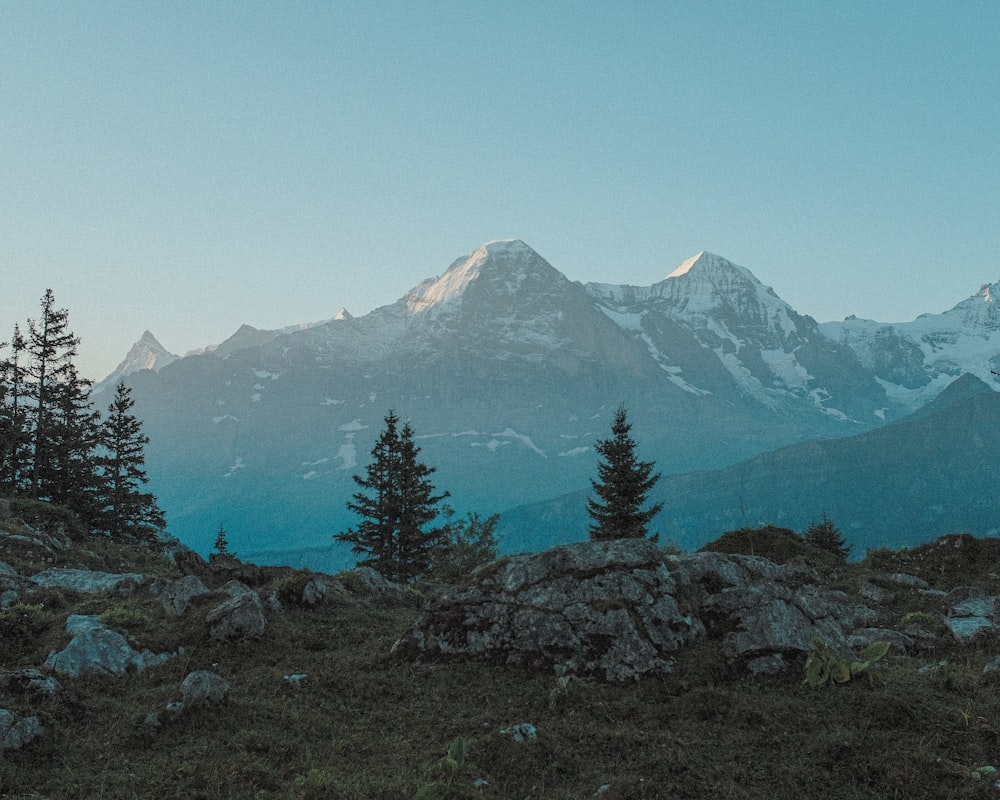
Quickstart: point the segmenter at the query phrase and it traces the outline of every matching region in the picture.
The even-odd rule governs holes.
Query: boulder
[[[624,681],[672,670],[671,653],[705,632],[701,622],[680,606],[675,596],[675,583],[657,547],[645,539],[574,543],[538,553],[509,556],[472,573],[468,587],[441,590],[430,599],[424,616],[394,649],[425,657],[465,655],[543,666],[563,665],[570,674],[597,676],[609,681]]]
[[[0,609],[6,608],[18,602],[24,592],[34,586],[28,579],[18,575],[14,569],[5,563],[0,562]]]
[[[206,616],[205,621],[210,627],[210,634],[214,639],[221,640],[240,638],[253,638],[261,636],[266,628],[266,619],[260,595],[237,581],[230,581],[222,590],[230,595],[230,599],[213,608]]]
[[[1000,635],[1000,627],[997,623],[1000,618],[1000,597],[984,595],[980,590],[960,588],[949,593],[946,597],[951,602],[943,622],[959,644],[968,644],[987,638],[994,638]]]
[[[192,708],[201,705],[219,705],[226,701],[230,688],[230,683],[216,673],[206,670],[196,670],[186,676],[180,686],[181,699],[168,702],[163,710],[154,710],[145,716],[144,723],[149,734],[154,735],[163,725],[165,715],[167,720],[175,719]]]
[[[336,580],[348,590],[357,594],[365,595],[371,599],[391,603],[407,603],[407,596],[401,585],[386,578],[370,567],[356,567],[355,569],[340,573],[336,576]]]
[[[53,587],[72,590],[83,593],[92,593],[106,591],[112,591],[127,596],[131,595],[142,581],[143,575],[136,573],[117,574],[84,569],[62,568],[50,568],[29,577],[32,583],[40,587]]]
[[[190,673],[185,677],[180,687],[182,699],[185,709],[201,704],[221,704],[226,700],[231,686],[224,678],[213,672],[205,670],[198,670]]]
[[[0,750],[18,750],[42,734],[44,730],[38,717],[34,716],[27,717],[18,715],[11,711],[0,708]]]
[[[138,652],[133,649],[123,635],[104,626],[96,615],[70,615],[66,624],[66,630],[73,638],[63,651],[51,651],[44,665],[62,676],[74,678],[89,674],[122,677],[131,667],[140,673],[147,667],[161,665],[169,659],[169,653],[155,654],[148,650]]]
[[[159,598],[164,609],[170,616],[181,616],[190,608],[194,599],[211,593],[200,578],[194,575],[186,575],[178,579],[159,578],[150,585],[150,593]]]

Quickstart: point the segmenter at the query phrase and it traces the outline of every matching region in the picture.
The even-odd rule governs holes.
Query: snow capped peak
[[[676,267],[667,277],[671,278],[686,274],[690,271],[693,266],[697,263],[706,255],[704,251],[702,251],[692,257],[686,260]]]
[[[686,260],[676,267],[667,277],[667,279],[678,277],[688,274],[694,269],[696,272],[704,270],[735,269],[742,269],[733,264],[723,257],[705,251],[701,251],[693,257]]]
[[[485,244],[466,256],[459,258],[439,277],[426,280],[409,292],[405,299],[410,314],[418,314],[432,309],[436,310],[460,302],[468,286],[482,275],[489,274],[490,282],[498,284],[509,293],[513,293],[525,280],[529,274],[555,270],[530,247],[519,239],[493,241]]]
[[[1000,306],[993,300],[1000,295],[1000,282],[991,284],[987,283],[981,286],[978,292],[955,306],[943,315],[947,317],[955,316],[960,318],[964,324],[975,330],[986,330],[991,331],[1000,330]]]
[[[345,308],[341,308],[333,318],[333,320],[349,320],[354,318],[352,314]]]
[[[95,395],[107,388],[114,386],[123,378],[135,372],[146,369],[158,371],[180,357],[165,349],[147,328],[140,338],[131,348],[123,360],[112,373],[94,386],[93,391]]]

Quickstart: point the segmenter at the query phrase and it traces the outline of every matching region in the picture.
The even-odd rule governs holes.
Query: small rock
[[[186,709],[202,703],[219,704],[226,700],[231,685],[223,678],[216,673],[206,670],[198,670],[190,673],[186,676],[181,685],[182,701]]]
[[[0,671],[0,689],[5,691],[18,690],[22,692],[32,691],[48,695],[55,695],[62,687],[57,679],[33,668],[24,668],[7,671]]]
[[[283,679],[295,688],[301,688],[303,683],[308,677],[306,673],[297,673],[295,674],[288,674],[283,676]]]
[[[925,580],[916,576],[905,573],[885,573],[878,576],[880,580],[900,586],[905,587],[922,589],[926,589],[930,586]]]
[[[0,709],[0,750],[16,750],[20,749],[31,741],[45,732],[38,717],[34,716],[28,717],[20,716],[6,709]]]
[[[510,736],[514,742],[519,743],[536,740],[538,735],[536,726],[529,722],[525,722],[514,725],[510,728],[503,729],[498,732],[502,735]]]

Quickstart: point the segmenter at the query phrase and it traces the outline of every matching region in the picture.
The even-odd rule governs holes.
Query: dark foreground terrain
[[[176,616],[151,589],[157,577],[179,578],[176,563],[147,549],[86,535],[60,512],[14,506],[0,523],[0,561],[8,565],[8,585],[50,567],[70,567],[114,573],[140,573],[143,580],[111,590],[85,591],[54,587],[12,590],[0,619],[0,704],[18,719],[36,717],[44,730],[18,749],[0,749],[0,796],[15,798],[400,798],[425,797],[543,798],[996,798],[1000,747],[1000,673],[983,670],[1000,649],[990,629],[963,645],[943,623],[939,592],[893,589],[888,608],[932,633],[913,653],[891,649],[874,675],[813,687],[804,684],[804,657],[776,676],[753,676],[727,661],[710,638],[680,650],[673,674],[622,684],[599,683],[516,666],[459,660],[420,664],[391,652],[393,645],[420,617],[423,588],[397,592],[365,582],[352,572],[340,577],[342,591],[307,597],[308,574],[219,561],[200,577],[213,592],[196,597]],[[911,551],[870,553],[861,563],[835,566],[818,557],[817,566],[833,585],[850,592],[859,577],[903,573],[921,577],[933,589],[989,597],[1000,593],[998,541],[953,537]],[[67,646],[66,620],[70,614],[98,615],[103,624],[124,634],[133,649],[172,654],[166,662],[121,675],[57,676],[60,688],[52,693],[9,676],[29,667],[51,677],[47,656]],[[256,636],[216,636],[204,619],[220,601],[219,587],[234,576],[253,586],[265,601],[266,628]],[[185,677],[195,670],[209,670],[230,684],[225,699],[170,712]],[[762,539],[756,542],[756,555],[808,558]],[[442,757],[459,737],[468,749],[452,747],[452,762]]]

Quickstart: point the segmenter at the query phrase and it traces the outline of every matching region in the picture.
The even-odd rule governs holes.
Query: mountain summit
[[[149,330],[145,330],[141,337],[130,349],[123,360],[119,363],[115,370],[101,381],[94,385],[93,392],[95,396],[107,389],[112,388],[121,380],[131,374],[140,370],[151,370],[158,371],[176,360],[180,357],[166,350]]]
[[[499,292],[514,295],[525,286],[548,282],[562,276],[536,252],[521,240],[513,239],[490,242],[454,262],[441,277],[424,281],[406,296],[408,310],[413,314],[433,312],[451,304],[459,304],[471,283],[480,282],[488,284],[493,293]]]

